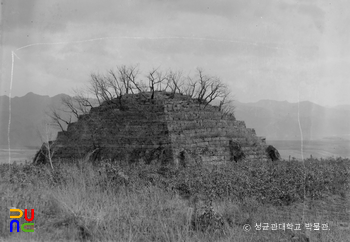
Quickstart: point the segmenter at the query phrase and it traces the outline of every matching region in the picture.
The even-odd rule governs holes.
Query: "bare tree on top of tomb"
[[[64,118],[61,114],[59,110],[53,107],[50,107],[50,110],[46,112],[46,115],[50,118],[51,118],[52,123],[56,126],[60,128],[64,133],[65,129],[64,127],[69,125],[72,121],[70,114],[68,118]]]
[[[167,74],[166,78],[167,82],[165,87],[164,90],[166,91],[170,90],[170,91],[174,97],[175,93],[183,93],[183,91],[182,89],[184,85],[184,79],[185,79],[181,71],[169,71]]]
[[[154,98],[155,91],[160,90],[162,90],[162,84],[167,78],[167,74],[165,74],[157,69],[153,68],[146,76],[148,80],[149,90],[151,94],[151,99],[155,99]]]
[[[228,95],[227,91],[227,87],[218,77],[206,75],[201,68],[197,68],[197,75],[193,78],[189,77],[189,82],[185,93],[193,98],[197,99],[201,103],[203,103],[207,105],[216,99],[222,99]]]
[[[173,97],[176,93],[190,96],[192,98],[198,100],[199,104],[204,104],[204,108],[215,100],[220,100],[219,109],[224,115],[233,113],[231,102],[228,98],[229,96],[228,87],[218,77],[205,74],[203,70],[198,67],[194,76],[185,76],[179,71],[174,71],[170,70],[165,72],[160,71],[159,68],[154,68],[145,75],[146,83],[140,80],[140,71],[138,65],[121,65],[115,70],[111,69],[104,75],[93,72],[86,88],[77,89],[73,90],[73,97],[65,96],[62,100],[62,106],[53,108],[47,114],[57,126],[63,131],[67,125],[77,120],[82,115],[88,114],[91,108],[96,107],[104,103],[111,104],[117,101],[122,108],[122,101],[125,95],[134,94],[138,93],[144,98],[154,99],[156,91],[170,92]],[[145,94],[150,92],[150,96]]]
[[[100,104],[97,100],[91,99],[84,89],[73,89],[74,96],[72,97],[66,95],[61,98],[61,103],[60,107],[51,106],[46,113],[47,116],[50,117],[53,124],[58,127],[64,132],[66,127],[71,123],[77,121],[80,115],[88,114],[91,108],[99,105]]]

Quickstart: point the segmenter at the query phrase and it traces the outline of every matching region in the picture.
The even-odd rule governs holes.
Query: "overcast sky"
[[[144,73],[151,68],[181,70],[185,73],[193,73],[197,67],[201,67],[206,73],[220,77],[230,88],[236,100],[243,102],[253,102],[263,99],[269,99],[293,102],[307,100],[323,105],[331,106],[341,104],[350,104],[350,10],[350,1],[344,0],[330,1],[262,0],[128,0],[2,0],[2,29],[1,90],[0,95],[10,95],[10,89],[12,60],[11,51],[15,54],[13,69],[13,83],[11,96],[22,96],[31,91],[38,94],[51,96],[61,93],[71,94],[72,88],[81,87],[87,83],[92,72],[104,73],[118,65],[138,64]]]

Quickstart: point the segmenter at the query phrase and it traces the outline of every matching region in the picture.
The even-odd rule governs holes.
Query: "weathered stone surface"
[[[145,98],[145,94],[126,95],[121,102],[119,100],[109,104],[105,103],[98,107],[91,109],[90,113],[79,117],[78,121],[69,125],[66,132],[59,132],[55,145],[54,158],[66,159],[79,158],[94,150],[94,159],[110,159],[122,162],[133,162],[160,163],[164,165],[191,166],[200,162],[213,164],[250,159],[269,159],[265,150],[267,146],[263,140],[256,136],[254,129],[246,128],[245,123],[237,120],[232,116],[223,115],[215,106],[201,104],[188,96],[176,94],[175,96],[159,92],[154,99]]]
[[[280,155],[277,149],[271,145],[270,145],[266,148],[266,152],[271,160],[274,161],[280,160]]]

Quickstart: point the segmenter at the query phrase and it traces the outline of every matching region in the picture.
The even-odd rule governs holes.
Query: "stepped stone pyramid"
[[[57,139],[54,143],[54,158],[65,159],[80,158],[89,153],[96,159],[110,159],[122,162],[133,162],[160,163],[164,165],[187,166],[202,163],[209,163],[213,164],[238,161],[244,159],[258,159],[269,160],[266,150],[267,146],[264,139],[257,137],[254,130],[246,127],[244,121],[237,121],[233,115],[225,115],[215,106],[202,104],[197,100],[185,95],[160,92],[156,92],[153,100],[150,93],[124,95],[122,100],[116,99],[111,102],[102,104],[98,107],[92,108],[89,114],[81,115],[77,122],[69,124],[67,131],[58,133]]]

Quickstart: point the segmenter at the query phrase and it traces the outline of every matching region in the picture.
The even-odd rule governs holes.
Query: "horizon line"
[[[296,104],[304,102],[309,102],[313,104],[328,108],[334,108],[340,106],[350,106],[350,104],[345,103],[341,104],[331,105],[332,106],[327,105],[327,106],[308,100],[304,100],[299,102],[291,102],[287,100],[281,100],[265,99],[261,99],[257,101],[252,101],[244,102],[237,100],[234,99],[233,102],[237,102],[245,104],[251,104],[258,103],[264,101],[284,102],[286,102],[290,104]],[[48,95],[44,95],[35,93],[31,91],[22,96],[17,96],[11,97],[11,99],[16,98],[21,98],[26,96],[29,94],[33,94],[37,96],[53,98],[53,97],[61,95],[66,95],[71,96],[68,94],[64,93],[60,93],[52,96]],[[9,96],[5,94],[4,95],[0,95],[0,97],[5,97],[9,98]]]

